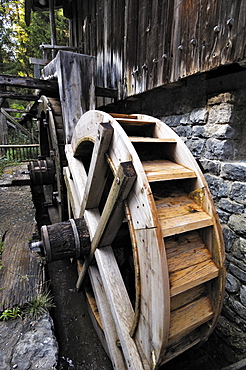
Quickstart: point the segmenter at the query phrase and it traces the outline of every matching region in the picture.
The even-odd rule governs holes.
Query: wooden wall
[[[245,60],[246,20],[246,0],[73,0],[71,10],[71,45],[83,48],[81,52],[97,57],[98,86],[114,88],[119,88],[121,98],[145,91],[163,85],[174,82],[184,77],[200,72],[208,71],[218,66]]]

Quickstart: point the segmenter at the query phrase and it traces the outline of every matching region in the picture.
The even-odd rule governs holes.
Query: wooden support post
[[[108,123],[102,123],[99,125],[98,134],[94,146],[86,185],[84,195],[83,201],[80,213],[81,218],[85,209],[98,208],[104,188],[107,178],[107,173],[108,169],[107,164],[105,159],[105,155],[107,151],[110,144],[113,133],[113,127]]]
[[[38,78],[26,77],[22,77],[20,76],[0,74],[0,85],[7,86],[21,87],[30,89],[46,91],[50,93],[57,93],[58,91],[58,86],[57,81],[51,80],[42,80]],[[15,94],[10,92],[1,92],[2,97],[6,96],[8,98],[11,94],[15,96]],[[29,100],[29,95],[23,95],[17,94],[16,97],[19,95],[21,99],[25,100],[24,97],[27,96]],[[32,100],[37,100],[39,96],[31,96]]]
[[[110,245],[111,244],[119,229],[124,218],[123,202],[127,197],[137,177],[136,173],[133,166],[132,162],[125,162],[120,164],[114,180],[105,205],[100,219],[98,223],[96,231],[91,243],[91,249],[90,254],[85,261],[81,271],[77,282],[76,287],[79,290],[87,272],[89,266],[93,258],[96,249],[99,245],[102,246]],[[102,244],[101,241],[103,237],[107,244]],[[108,227],[112,232],[109,236]]]
[[[49,11],[50,23],[51,39],[51,43],[52,45],[56,45],[57,44],[56,37],[56,26],[55,21],[54,4],[54,0],[49,0]],[[52,60],[55,57],[56,53],[54,49],[52,49]]]

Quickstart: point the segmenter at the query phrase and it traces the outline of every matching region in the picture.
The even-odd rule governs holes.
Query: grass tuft
[[[38,295],[35,299],[34,297],[33,301],[28,303],[26,308],[24,312],[25,312],[26,315],[32,317],[30,318],[36,319],[41,316],[52,308],[56,306],[55,305],[53,301],[53,296],[51,296],[50,292],[45,292]]]

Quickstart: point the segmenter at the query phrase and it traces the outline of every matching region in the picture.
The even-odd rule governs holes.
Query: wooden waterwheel
[[[63,167],[67,165],[64,148],[65,144],[65,139],[60,101],[54,98],[49,98],[45,96],[41,96],[38,102],[39,140],[40,146],[40,160],[30,162],[29,167],[30,174],[33,184],[43,186],[43,191],[50,220],[53,223],[62,221],[66,218],[67,212],[66,190],[63,175],[62,173]]]
[[[68,165],[64,170],[70,208],[70,216],[74,218],[84,217],[90,234],[91,246],[90,252],[80,264],[77,288],[84,282],[93,319],[115,369],[154,369],[191,347],[206,340],[216,324],[222,305],[225,275],[223,242],[219,222],[207,184],[195,160],[189,150],[177,135],[161,121],[145,115],[133,115],[109,114],[99,111],[89,111],[81,117],[74,131],[71,144],[65,146]],[[87,271],[90,279],[88,284]]]

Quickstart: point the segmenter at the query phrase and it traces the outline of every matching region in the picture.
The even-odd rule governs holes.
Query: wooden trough
[[[81,118],[75,127],[71,143],[65,146],[67,165],[62,166],[66,187],[70,220],[84,218],[90,241],[90,247],[78,260],[78,275],[77,288],[85,287],[91,316],[100,337],[115,369],[155,369],[189,348],[206,340],[214,328],[221,310],[225,282],[224,251],[221,228],[209,190],[203,175],[193,156],[179,137],[167,126],[157,119],[144,115],[107,114],[101,111],[88,111]],[[75,243],[75,233],[70,230]]]

